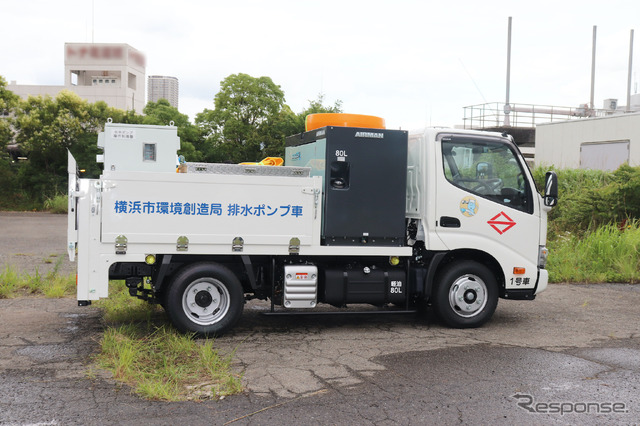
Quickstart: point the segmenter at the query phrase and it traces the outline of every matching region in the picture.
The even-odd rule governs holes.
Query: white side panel
[[[264,177],[200,174],[122,173],[111,174],[103,180],[102,205],[102,242],[113,244],[119,235],[125,235],[129,245],[142,244],[164,244],[175,247],[178,236],[186,236],[189,240],[189,250],[191,254],[197,245],[219,245],[225,247],[224,252],[231,252],[232,241],[237,237],[242,237],[246,249],[256,245],[288,247],[292,237],[299,238],[301,247],[319,243],[320,205],[319,193],[322,180],[318,178]]]

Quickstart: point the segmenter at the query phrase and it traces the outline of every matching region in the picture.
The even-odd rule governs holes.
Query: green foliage
[[[555,170],[558,175],[559,187],[559,198],[558,205],[549,214],[551,237],[553,233],[567,231],[580,234],[610,223],[617,223],[640,218],[640,167],[631,167],[623,164],[619,169],[613,172],[594,170]],[[545,169],[538,168],[533,172],[538,188],[544,188],[544,179]]]
[[[14,120],[15,131],[15,140],[21,152],[28,160],[14,165],[13,175],[4,177],[14,186],[14,192],[24,194],[26,198],[40,204],[46,199],[66,192],[67,172],[67,149],[73,154],[80,169],[86,169],[84,177],[97,177],[101,170],[94,158],[99,151],[96,144],[97,136],[107,118],[111,117],[118,122],[140,122],[134,114],[108,107],[104,102],[90,104],[72,92],[62,91],[54,99],[48,96],[30,97],[26,100],[19,101]]]
[[[8,154],[6,149],[12,140],[14,132],[12,126],[13,122],[10,117],[14,113],[19,100],[18,96],[14,94],[6,88],[7,84],[5,79],[0,75],[0,160],[8,160]]]
[[[332,106],[324,106],[324,94],[319,93],[315,100],[309,100],[309,106],[294,117],[294,126],[289,134],[290,135],[305,132],[305,121],[307,116],[311,114],[322,113],[342,113],[342,100],[336,100]]]
[[[13,116],[15,115],[17,106],[19,102],[19,97],[12,92],[6,89],[6,80],[0,75],[0,209],[8,208],[12,206],[23,204],[23,194],[18,190],[19,186],[17,176],[17,172],[12,159],[8,152],[7,147],[12,144],[15,133]]]
[[[68,210],[68,199],[66,195],[58,195],[47,199],[44,203],[44,210],[48,211],[52,213],[61,214],[66,214]]]
[[[631,167],[624,165],[613,172],[593,170],[555,170],[558,175],[559,185],[559,203],[549,214],[548,246],[550,250],[548,268],[551,282],[622,282],[635,283],[640,281],[640,230],[638,225],[640,217],[640,167]],[[538,188],[544,188],[545,169],[538,168],[533,172]]]
[[[268,77],[255,78],[241,73],[228,76],[221,83],[221,89],[214,98],[215,109],[211,110],[206,109],[197,115],[196,122],[205,135],[208,148],[205,154],[208,161],[237,163],[245,161],[258,161],[265,157],[266,152],[278,151],[285,134],[281,135],[274,131],[276,125],[282,118],[281,114],[284,106],[284,92]]]
[[[615,282],[636,283],[640,282],[640,222],[634,221],[622,228],[615,225],[605,225],[598,228],[581,236],[575,234],[567,233],[549,241],[550,253],[548,267],[551,282],[575,282],[590,283]]]
[[[168,125],[172,122],[178,129],[178,135],[180,139],[181,148],[178,152],[179,155],[183,155],[188,161],[195,162],[203,161],[203,157],[202,152],[197,148],[202,148],[200,129],[192,124],[187,115],[182,114],[165,99],[161,99],[157,102],[149,102],[145,107],[143,111],[145,115],[143,119],[143,124],[160,125]]]

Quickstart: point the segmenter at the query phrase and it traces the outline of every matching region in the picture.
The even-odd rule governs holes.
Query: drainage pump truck
[[[417,132],[385,129],[384,120],[377,117],[347,114],[317,114],[307,117],[306,132],[286,138],[285,165],[185,163],[176,159],[180,144],[176,127],[107,123],[98,138],[104,170],[99,179],[78,178],[76,162],[69,153],[69,201],[68,250],[71,261],[77,256],[77,296],[80,306],[108,296],[109,280],[124,280],[131,295],[163,306],[177,329],[202,335],[219,335],[232,328],[241,315],[247,299],[271,300],[270,314],[345,312],[328,306],[374,312],[412,312],[422,305],[432,306],[440,320],[451,327],[478,327],[491,318],[499,298],[530,300],[547,287],[546,246],[547,213],[557,201],[557,179],[553,171],[546,174],[545,197],[538,194],[530,170],[512,138],[507,134],[433,127]]]

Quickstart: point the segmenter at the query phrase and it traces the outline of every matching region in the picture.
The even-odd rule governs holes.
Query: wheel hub
[[[188,285],[182,297],[182,306],[185,313],[194,322],[201,325],[209,325],[217,322],[224,317],[229,309],[230,298],[228,291],[225,286],[217,280],[212,278],[201,278]]]
[[[466,274],[456,279],[451,288],[449,294],[449,303],[454,312],[459,316],[467,318],[472,317],[480,313],[486,305],[487,293],[487,289],[485,283],[477,276],[470,274]]]
[[[212,304],[213,299],[212,295],[207,291],[200,291],[196,294],[195,298],[195,302],[198,306],[203,308],[208,306]]]
[[[464,297],[464,301],[469,304],[473,303],[477,299],[477,295],[475,291],[473,290],[469,290],[465,292]]]

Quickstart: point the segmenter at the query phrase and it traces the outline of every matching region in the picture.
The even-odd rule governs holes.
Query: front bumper
[[[536,284],[534,288],[528,289],[506,289],[503,297],[506,299],[517,300],[534,300],[537,294],[543,291],[547,288],[549,276],[547,269],[538,269],[538,278]]]

